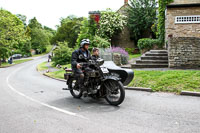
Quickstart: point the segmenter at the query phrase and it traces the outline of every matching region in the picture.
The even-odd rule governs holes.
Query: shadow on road
[[[65,109],[69,111],[76,112],[84,112],[86,111],[91,113],[94,112],[102,113],[107,112],[114,112],[120,109],[120,106],[113,106],[108,104],[103,98],[99,99],[86,98],[76,99],[72,97],[69,97],[65,98],[59,99],[55,101],[52,101],[49,103],[48,104],[55,106],[59,108]]]

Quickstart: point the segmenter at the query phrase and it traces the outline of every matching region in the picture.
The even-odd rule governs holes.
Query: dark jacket
[[[89,51],[88,50],[86,51],[87,55],[87,57],[85,58],[81,58],[83,59],[79,58],[82,57],[80,56],[85,57],[81,49],[77,49],[79,50],[75,50],[72,54],[71,64],[72,66],[72,70],[74,71],[78,70],[77,69],[76,65],[77,67],[77,63],[86,62],[87,62],[87,60],[91,59],[91,56]]]
[[[97,60],[99,57],[100,56],[92,55],[91,58],[92,60],[97,61]]]

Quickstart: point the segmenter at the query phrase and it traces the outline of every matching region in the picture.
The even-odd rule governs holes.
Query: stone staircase
[[[168,66],[168,54],[167,50],[151,50],[145,53],[145,54],[141,56],[141,58],[136,60],[136,62],[131,64],[131,68],[167,68]]]

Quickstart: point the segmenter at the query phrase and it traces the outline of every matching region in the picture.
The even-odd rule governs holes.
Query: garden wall
[[[168,51],[169,65],[170,68],[200,68],[200,38],[194,37],[173,37],[169,39]]]

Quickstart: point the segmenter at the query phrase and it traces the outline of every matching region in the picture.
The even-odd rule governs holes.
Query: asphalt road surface
[[[36,71],[36,66],[40,63],[47,60],[47,56],[34,58],[34,60],[7,68],[0,68],[0,133],[200,133],[200,98],[198,97],[180,96],[169,93],[154,93],[134,91],[130,91],[126,90],[126,97],[124,102],[119,107],[111,106],[103,99],[98,100],[94,100],[90,98],[74,99],[68,91],[61,90],[66,86],[64,82],[58,81],[44,76]]]

